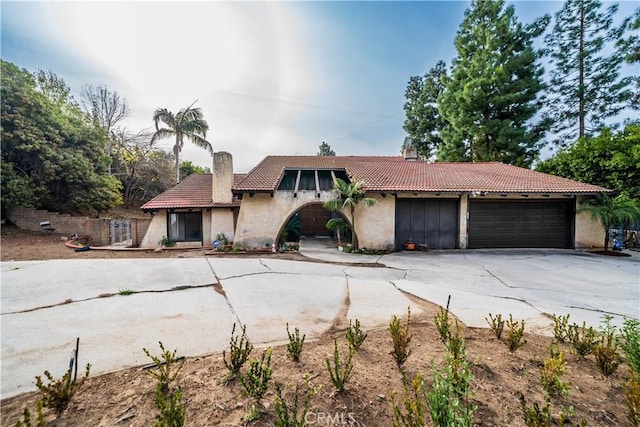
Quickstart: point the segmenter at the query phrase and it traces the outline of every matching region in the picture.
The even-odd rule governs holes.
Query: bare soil
[[[309,374],[311,384],[320,389],[312,399],[307,420],[309,425],[328,426],[354,425],[387,427],[393,424],[391,392],[402,395],[402,376],[391,355],[392,341],[386,327],[370,330],[361,350],[354,357],[354,369],[344,391],[337,394],[328,374],[324,359],[333,355],[335,337],[342,355],[346,356],[347,343],[345,337],[346,319],[337,319],[334,327],[318,338],[305,343],[300,363],[294,362],[286,356],[286,345],[274,342],[271,366],[274,372],[270,389],[263,401],[265,415],[248,425],[265,426],[275,424],[273,381],[292,387],[304,383],[304,375]],[[529,404],[545,400],[539,378],[542,360],[547,357],[552,338],[525,333],[527,344],[513,352],[488,329],[470,328],[461,324],[474,377],[472,403],[476,405],[475,424],[483,426],[524,426],[519,398],[522,393]],[[158,412],[154,403],[155,383],[146,370],[137,367],[89,378],[74,397],[66,410],[59,417],[45,409],[47,420],[62,426],[151,426]],[[593,355],[582,358],[573,354],[567,344],[557,344],[564,352],[568,365],[563,380],[572,383],[569,395],[551,400],[551,412],[556,420],[560,410],[572,407],[575,413],[570,419],[573,426],[585,420],[589,426],[631,426],[621,385],[630,375],[625,363],[609,378],[599,372]],[[222,384],[227,372],[221,354],[216,354],[187,358],[178,380],[183,392],[187,426],[241,425],[253,402],[242,394],[240,383]],[[2,261],[71,258],[183,257],[206,256],[206,250],[190,251],[145,251],[127,252],[97,251],[77,252],[65,246],[58,235],[44,235],[3,225],[1,239]],[[428,302],[414,299],[426,312],[422,317],[411,317],[412,353],[404,367],[409,378],[419,371],[429,386],[432,381],[431,364],[441,365],[444,358],[444,347],[432,320],[440,308]],[[24,407],[34,413],[40,393],[32,392],[1,401],[1,426],[12,426],[20,419]],[[272,254],[290,259],[305,259],[298,254]],[[263,348],[255,348],[251,356],[258,357]],[[158,349],[149,349],[152,354],[160,354]],[[287,394],[291,400],[291,388]]]

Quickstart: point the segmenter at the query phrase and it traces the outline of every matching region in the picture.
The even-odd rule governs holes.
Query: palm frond
[[[156,130],[156,131],[153,135],[151,140],[151,144],[158,140],[166,138],[171,138],[175,137],[176,133],[173,129],[167,128],[160,128]]]

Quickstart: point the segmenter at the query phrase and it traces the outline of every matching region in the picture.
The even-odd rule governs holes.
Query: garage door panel
[[[396,199],[396,246],[399,250],[406,241],[410,240],[418,244],[425,244],[432,248],[456,248],[458,225],[458,200],[448,199],[443,200],[423,199]]]
[[[572,225],[572,204],[568,201],[470,201],[469,208],[469,248],[524,248],[531,247],[566,248],[571,247]]]

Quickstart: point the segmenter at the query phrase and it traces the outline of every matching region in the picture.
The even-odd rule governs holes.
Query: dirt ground
[[[345,336],[347,319],[342,319],[321,337],[305,343],[300,362],[294,362],[286,356],[286,345],[272,345],[273,354],[271,365],[273,376],[269,390],[263,400],[264,416],[248,425],[262,426],[275,425],[275,381],[288,386],[286,396],[291,404],[293,386],[304,383],[304,375],[309,375],[311,385],[318,390],[311,400],[307,421],[309,425],[326,426],[358,425],[387,427],[393,425],[392,393],[402,396],[402,376],[391,355],[392,340],[386,327],[368,331],[368,337],[354,357],[354,369],[344,392],[337,393],[328,375],[325,359],[333,356],[335,337],[342,356],[346,356],[347,342]],[[519,398],[522,393],[529,404],[544,401],[539,372],[553,339],[525,333],[527,344],[513,352],[488,329],[469,328],[461,325],[474,378],[472,403],[477,406],[474,424],[484,426],[524,426]],[[72,400],[69,406],[58,418],[46,409],[47,419],[61,426],[151,426],[158,412],[154,403],[155,383],[146,370],[138,367],[89,378]],[[599,373],[593,354],[581,359],[565,344],[558,344],[568,363],[563,380],[572,383],[568,396],[551,399],[551,412],[556,420],[560,410],[573,408],[570,425],[577,425],[584,420],[590,426],[631,426],[621,385],[630,375],[625,363],[609,378]],[[227,373],[221,354],[187,358],[177,382],[183,391],[187,426],[240,426],[253,401],[242,395],[242,386],[237,382],[221,385]],[[206,251],[121,252],[99,251],[76,252],[65,246],[58,235],[44,235],[3,226],[1,240],[1,261],[64,258],[172,257],[205,256]],[[444,359],[444,346],[432,320],[440,308],[428,302],[414,299],[425,311],[425,316],[411,319],[412,352],[404,367],[409,378],[419,371],[429,387],[432,383],[432,362],[440,366]],[[24,407],[34,413],[39,393],[32,392],[1,401],[1,426],[12,426],[20,419]],[[297,254],[275,254],[292,259],[304,259]],[[263,348],[256,348],[250,356],[258,358]],[[150,348],[151,353],[158,355],[161,350]]]

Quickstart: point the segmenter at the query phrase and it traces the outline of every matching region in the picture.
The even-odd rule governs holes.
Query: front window
[[[168,217],[168,237],[172,240],[178,242],[189,241],[187,242],[195,241],[202,242],[202,216],[201,212],[169,212]]]

